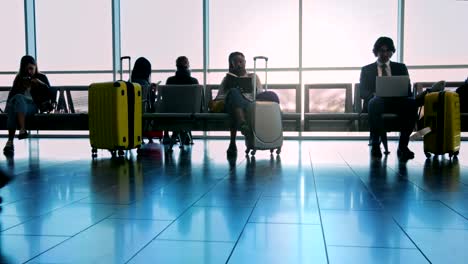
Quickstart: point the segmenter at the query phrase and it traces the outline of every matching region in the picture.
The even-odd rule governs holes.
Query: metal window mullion
[[[299,133],[304,130],[304,113],[305,109],[304,102],[304,87],[302,78],[303,72],[303,57],[302,59],[303,51],[303,29],[303,1],[299,0],[299,22],[298,20],[299,26],[299,86],[300,92],[295,94],[297,95],[295,96],[300,96],[299,100],[301,103],[301,124]]]
[[[398,0],[398,15],[397,32],[398,36],[397,37],[398,40],[397,45],[397,58],[398,62],[402,63],[404,60],[404,40],[405,10],[405,0]]]
[[[113,81],[117,80],[117,74],[120,73],[121,65],[120,66],[121,48],[121,38],[120,7],[120,0],[112,0],[112,47],[113,69]]]
[[[30,55],[36,58],[37,59],[36,35],[36,23],[35,0],[24,0],[25,23],[25,43],[26,51],[25,49],[26,54]]]
[[[203,73],[204,81],[203,83],[205,87],[207,83],[207,77],[209,66],[209,41],[210,43],[209,36],[209,0],[203,0]]]

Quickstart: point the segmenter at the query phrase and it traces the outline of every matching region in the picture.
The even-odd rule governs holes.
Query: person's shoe
[[[374,158],[382,158],[382,153],[380,147],[376,146],[373,146],[371,149],[371,156]]]
[[[249,134],[250,128],[246,122],[245,122],[241,124],[240,127],[240,131],[242,135],[247,136],[245,135]]]
[[[13,154],[14,152],[14,146],[12,142],[10,141],[8,141],[5,146],[3,150],[4,154],[8,155],[9,154]]]
[[[230,144],[227,150],[227,154],[228,156],[232,156],[237,155],[237,148],[235,144]]]
[[[18,135],[18,139],[21,140],[29,137],[29,133],[26,131],[21,131]]]
[[[165,146],[166,145],[171,143],[171,139],[167,134],[165,135],[164,136],[162,140],[162,142]]]
[[[402,160],[406,160],[413,159],[414,157],[414,152],[413,152],[407,148],[404,148],[400,149],[400,147],[397,151],[397,156]]]
[[[181,135],[183,135],[182,140],[183,145],[190,145],[191,143],[191,138],[189,132],[185,132]]]
[[[12,177],[2,170],[0,170],[0,188],[2,188],[9,183],[12,179]]]

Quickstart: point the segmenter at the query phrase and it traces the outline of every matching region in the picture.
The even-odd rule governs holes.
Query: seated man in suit
[[[400,159],[406,160],[414,158],[414,153],[408,147],[409,137],[415,125],[417,112],[417,107],[415,101],[411,96],[411,88],[408,86],[408,97],[386,98],[375,96],[376,86],[376,76],[409,76],[407,68],[404,64],[389,61],[395,51],[395,47],[391,38],[385,37],[381,37],[374,43],[373,54],[377,57],[377,61],[362,68],[360,78],[360,89],[361,97],[364,101],[363,112],[368,112],[372,146],[371,153],[372,157],[380,158],[382,155],[380,148],[381,135],[385,133],[382,115],[384,113],[393,113],[397,114],[400,120],[400,136],[397,154]]]

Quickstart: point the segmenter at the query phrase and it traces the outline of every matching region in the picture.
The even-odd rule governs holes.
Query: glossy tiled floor
[[[366,141],[286,141],[280,157],[270,157],[269,152],[258,152],[255,159],[245,158],[242,151],[236,159],[227,159],[225,155],[227,140],[197,140],[192,147],[169,154],[158,144],[146,145],[142,156],[138,159],[130,152],[126,159],[112,160],[106,152],[101,152],[97,160],[91,160],[88,139],[32,139],[16,143],[16,153],[13,159],[2,158],[2,169],[15,175],[15,180],[0,191],[4,200],[0,217],[0,263],[291,263],[466,263],[468,256],[468,157],[465,153],[468,143],[462,144],[462,153],[458,160],[449,161],[448,157],[426,160],[419,141],[411,144],[417,158],[404,164],[396,159],[396,142],[390,142],[392,152],[387,159],[371,161]],[[237,142],[243,152],[243,142]]]

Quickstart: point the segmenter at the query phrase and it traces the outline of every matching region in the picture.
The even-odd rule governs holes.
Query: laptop
[[[380,77],[376,77],[376,96],[381,97],[406,97],[410,96],[409,91],[409,87],[410,83],[409,76],[384,76]]]

